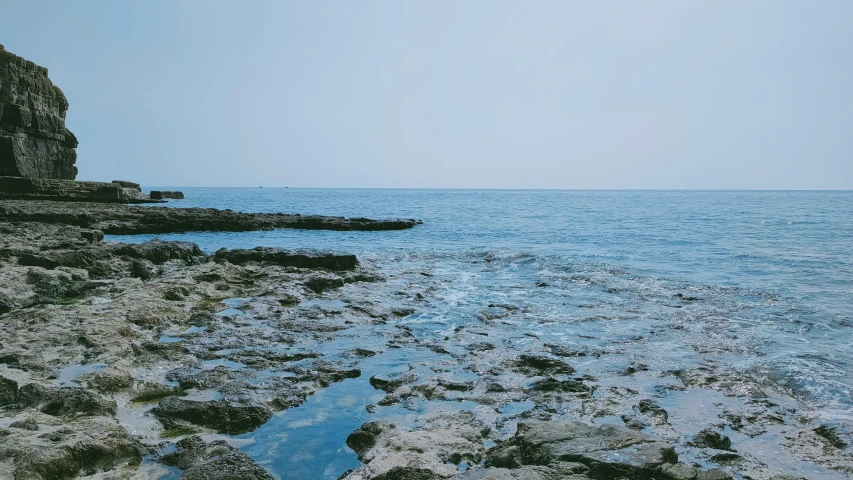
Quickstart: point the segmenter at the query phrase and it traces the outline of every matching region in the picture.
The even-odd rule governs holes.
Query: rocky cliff
[[[47,69],[23,58],[8,52],[0,44],[0,176],[6,176],[51,179],[75,179],[77,173],[76,156],[77,138],[64,126],[68,102],[62,91],[49,80]]]

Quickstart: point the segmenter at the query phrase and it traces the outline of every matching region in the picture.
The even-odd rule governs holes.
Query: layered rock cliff
[[[64,126],[68,102],[62,91],[49,80],[47,69],[7,51],[0,44],[0,176],[22,177],[48,179],[75,179],[77,172],[76,159],[77,138]]]

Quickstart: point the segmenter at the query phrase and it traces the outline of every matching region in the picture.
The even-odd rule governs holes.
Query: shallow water
[[[726,366],[792,398],[822,422],[848,433],[853,422],[853,335],[853,192],[344,190],[183,188],[187,200],[169,202],[172,207],[202,206],[250,212],[279,212],[348,216],[421,218],[425,224],[412,230],[391,232],[338,232],[281,230],[268,232],[160,234],[163,239],[193,241],[210,253],[221,247],[250,248],[257,245],[324,249],[357,254],[360,260],[375,264],[389,280],[374,295],[393,302],[393,291],[425,292],[430,300],[416,313],[365,336],[351,331],[323,347],[328,357],[372,341],[382,354],[360,361],[363,377],[335,384],[311,397],[304,405],[281,413],[255,432],[240,437],[251,441],[244,450],[283,478],[335,478],[359,462],[344,444],[346,436],[365,421],[381,418],[416,420],[425,409],[451,408],[438,402],[381,408],[371,415],[364,408],[384,396],[367,383],[370,375],[440,364],[446,356],[427,349],[387,349],[388,337],[403,325],[425,344],[452,335],[458,326],[475,333],[457,338],[450,353],[462,355],[477,340],[476,330],[488,319],[489,343],[521,349],[549,344],[589,354],[569,359],[578,372],[598,379],[600,389],[627,386],[653,395],[666,385],[660,373],[712,364]],[[689,432],[692,420],[687,415],[698,393],[691,390],[659,397],[676,422]],[[472,380],[468,365],[447,365],[448,376],[458,381]],[[299,307],[344,310],[348,305],[336,297]],[[510,418],[532,407],[521,401],[501,406],[500,413]],[[651,366],[647,378],[642,369],[628,380],[620,373],[635,365]],[[768,466],[787,462],[780,454],[760,453]],[[154,236],[114,237],[109,239],[139,243]],[[818,473],[788,462],[789,471]],[[454,401],[453,409],[478,407]],[[345,293],[368,287],[346,286]]]

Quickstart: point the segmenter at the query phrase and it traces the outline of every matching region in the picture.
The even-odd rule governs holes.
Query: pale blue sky
[[[150,185],[223,186],[553,188],[853,188],[853,1],[549,1],[231,1],[201,0],[93,1],[0,0],[0,41],[7,49],[49,68],[51,78],[70,98],[68,125],[79,136],[79,179],[129,179]]]

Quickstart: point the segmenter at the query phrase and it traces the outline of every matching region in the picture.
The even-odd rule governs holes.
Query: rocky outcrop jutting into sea
[[[61,89],[51,82],[46,68],[6,51],[0,44],[0,176],[74,180],[77,174],[76,157],[77,138],[65,127],[65,117],[69,104]]]

